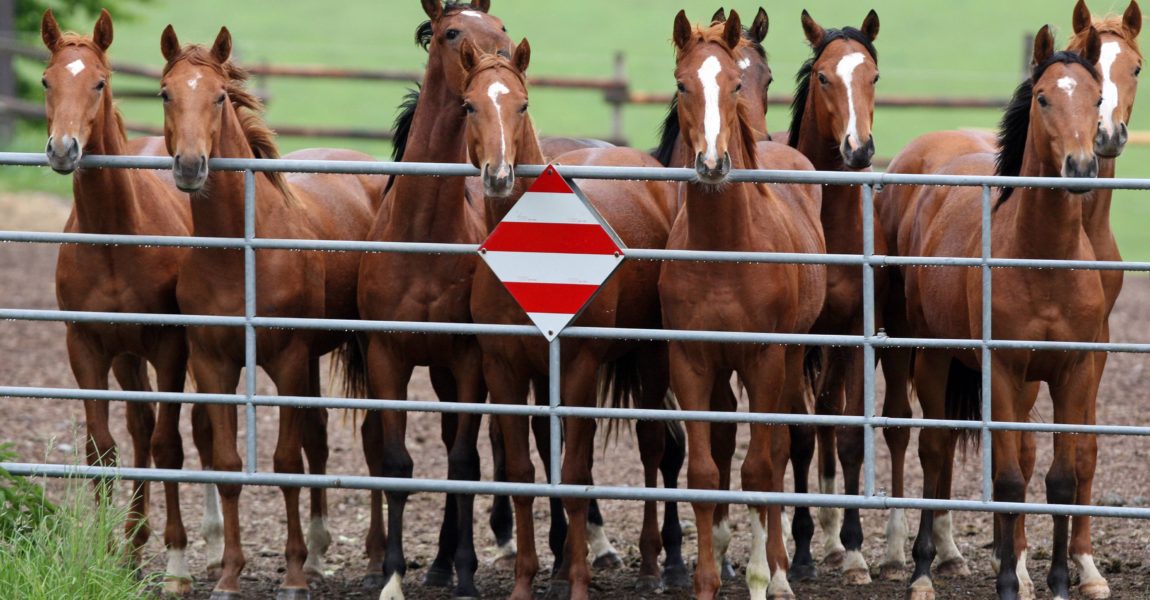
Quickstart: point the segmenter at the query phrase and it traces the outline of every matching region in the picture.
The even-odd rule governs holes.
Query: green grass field
[[[869,4],[836,0],[784,0],[770,3],[771,31],[766,42],[779,93],[790,93],[793,74],[810,52],[803,41],[798,16],[804,7],[825,26],[858,25],[871,6],[878,11],[883,25],[877,44],[882,75],[879,94],[900,94],[1008,97],[1022,74],[1024,33],[1051,22],[1066,40],[1073,0],[926,2],[918,0],[873,0]],[[210,43],[221,25],[228,25],[242,61],[366,68],[422,69],[426,54],[412,42],[414,29],[424,16],[418,0],[345,0],[329,3],[300,0],[249,2],[159,0],[140,8],[134,21],[119,20],[111,59],[160,66],[159,35],[164,25],[174,23],[182,41]],[[493,0],[493,12],[504,19],[513,38],[529,37],[533,48],[531,71],[537,74],[610,76],[614,53],[624,51],[632,84],[639,91],[669,90],[672,86],[673,54],[669,39],[674,15],[682,6],[694,20],[706,20],[718,5],[716,0],[581,0],[573,2]],[[276,79],[265,86],[272,96],[268,119],[278,124],[389,127],[405,85]],[[608,108],[594,92],[539,91],[532,96],[532,114],[542,134],[606,136],[609,129]],[[876,115],[875,132],[879,155],[890,157],[912,138],[928,131],[960,127],[993,127],[1000,116],[995,110],[883,110]],[[1150,261],[1150,233],[1138,224],[1150,217],[1150,206],[1132,193],[1120,193],[1113,222],[1126,256]],[[625,113],[625,133],[638,148],[652,146],[663,108],[631,106]],[[38,171],[0,176],[0,186],[7,189],[36,188],[68,193],[68,179]],[[1150,147],[1130,147],[1119,162],[1119,176],[1150,176]],[[121,103],[130,120],[160,123],[162,111],[157,100],[132,100]],[[391,150],[386,144],[294,139],[282,143],[285,150],[315,145],[352,146],[382,157]],[[13,150],[40,151],[44,133],[38,128],[25,128],[12,145]],[[786,128],[790,116],[778,106],[767,115],[771,130]],[[116,90],[152,88],[152,83],[122,76],[115,81]],[[725,4],[750,17],[759,4],[742,0]],[[1094,0],[1093,9],[1124,9],[1125,0]],[[1132,128],[1139,129],[1138,117],[1150,108],[1138,107]],[[30,63],[24,67],[34,74],[39,67]],[[1145,93],[1138,104],[1150,103]]]

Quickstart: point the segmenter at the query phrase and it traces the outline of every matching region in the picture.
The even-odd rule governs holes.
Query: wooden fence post
[[[0,97],[13,98],[17,97],[17,85],[14,64],[14,54],[5,50],[0,50]],[[11,39],[15,39],[16,35],[14,24],[14,0],[0,0],[0,36]],[[0,111],[0,146],[8,147],[12,140],[16,123],[14,115],[7,111]]]

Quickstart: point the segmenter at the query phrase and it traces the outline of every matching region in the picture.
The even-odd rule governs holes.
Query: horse
[[[516,176],[515,165],[543,163],[544,157],[527,109],[526,70],[530,61],[530,44],[524,39],[508,58],[481,52],[466,41],[461,59],[468,74],[463,102],[468,121],[466,140],[472,163],[481,169],[486,198],[486,222],[493,229],[535,180]],[[600,393],[610,391],[612,405],[637,401],[646,408],[664,407],[667,385],[666,356],[657,344],[627,341],[562,340],[562,396],[565,406],[595,406]],[[663,182],[582,182],[583,191],[628,247],[664,247],[675,209],[671,186]],[[652,263],[626,262],[604,286],[574,323],[585,326],[649,327],[658,326],[657,269]],[[547,389],[547,343],[537,338],[484,337],[479,340],[483,349],[483,372],[494,403],[526,404],[530,388]],[[587,599],[590,574],[587,564],[587,499],[563,499],[569,523],[553,594],[569,586],[571,598]],[[475,275],[470,307],[476,322],[522,324],[529,320],[489,268],[481,267]],[[514,599],[532,598],[532,580],[540,568],[534,542],[532,496],[514,497],[517,546]],[[595,420],[565,419],[562,482],[590,486]],[[534,482],[534,468],[528,452],[528,419],[502,415],[498,420],[506,451],[508,480],[518,482]],[[579,150],[555,158],[565,165],[657,165],[653,158],[637,150],[617,147]],[[661,543],[653,504],[648,502],[640,545],[643,555],[639,583],[647,588],[658,583],[657,559]],[[663,447],[648,447],[666,427],[661,423],[640,423],[652,432],[639,434],[646,484],[655,485]]]
[[[800,21],[813,55],[798,70],[787,144],[803,153],[819,171],[868,171],[876,148],[872,133],[876,86],[879,79],[878,54],[874,44],[880,29],[879,16],[871,9],[859,28],[825,29],[804,9]],[[823,348],[807,352],[807,371],[816,390],[816,413],[862,416],[864,411],[863,371],[875,366],[865,364],[863,348]],[[858,509],[842,509],[819,509],[819,520],[825,535],[825,564],[842,567],[845,582],[854,585],[870,583],[869,568],[862,553],[863,533]],[[813,332],[863,335],[862,274],[858,266],[828,265],[826,301]],[[863,246],[862,187],[824,185],[821,221],[829,254],[859,254]],[[821,493],[834,493],[836,436],[847,495],[859,495],[859,480],[863,457],[863,431],[857,427],[818,427],[819,485]],[[910,431],[886,429],[887,444],[904,451],[892,450],[892,475],[895,496],[902,496],[903,460]],[[795,579],[813,579],[817,573],[809,550],[810,537],[796,535],[797,549],[790,576]],[[875,272],[876,305],[881,306],[887,281],[883,269]],[[905,516],[899,511],[892,511],[889,529],[906,530]],[[875,254],[886,253],[880,233],[876,227]],[[895,414],[910,417],[909,402],[903,402]]]
[[[998,141],[999,152],[960,156],[935,171],[943,174],[1063,177],[1092,177],[1099,173],[1094,141],[1098,130],[1097,108],[1102,104],[1102,83],[1095,67],[1102,50],[1097,30],[1086,31],[1083,53],[1054,51],[1051,30],[1044,26],[1035,39],[1031,76],[1016,91],[1004,115]],[[1103,279],[1097,272],[1002,269],[994,273],[992,316],[994,339],[1066,341],[1098,341],[1104,332],[1107,313]],[[1098,386],[1094,352],[1034,353],[1027,351],[996,351],[992,356],[993,421],[1025,421],[1034,405],[1038,382],[1048,382],[1057,423],[1083,424],[1092,413]],[[1071,190],[1002,189],[993,212],[991,245],[995,257],[1092,260],[1097,257],[1083,227],[1083,197]],[[979,256],[981,245],[981,189],[928,187],[905,203],[898,230],[898,251],[915,256]],[[940,269],[909,267],[903,271],[908,330],[917,337],[976,339],[981,338],[981,271],[977,269]],[[921,349],[916,352],[913,377],[925,418],[980,419],[981,354],[967,349]],[[1018,432],[992,431],[994,499],[1003,502],[1024,502],[1028,453]],[[963,433],[925,428],[920,435],[920,457],[925,475],[924,498],[948,498],[956,441],[978,436],[976,430]],[[1032,597],[1034,591],[1016,554],[1017,514],[996,515],[999,569],[995,585],[1001,598]],[[1064,505],[1078,502],[1077,483],[1084,461],[1077,457],[1078,436],[1055,435],[1055,458],[1046,478],[1047,502]],[[915,566],[908,597],[918,600],[935,597],[929,569],[935,557],[934,511],[923,511],[913,551]],[[1052,567],[1047,582],[1056,598],[1069,598],[1068,517],[1055,516]],[[1073,298],[1059,291],[1075,288]],[[901,171],[898,157],[891,168]]]
[[[195,236],[242,238],[244,218],[244,174],[210,170],[208,157],[278,158],[274,137],[261,118],[262,103],[243,87],[248,75],[231,60],[232,38],[225,26],[210,48],[197,45],[182,46],[170,24],[161,35],[161,52],[166,61],[161,82],[166,147],[173,158],[173,176],[177,187],[190,195]],[[301,239],[366,239],[382,178],[361,176],[259,174],[255,176],[257,236],[268,238]],[[256,313],[264,316],[310,318],[357,318],[355,299],[358,256],[351,254],[277,250],[258,253]],[[319,357],[336,349],[345,369],[345,385],[351,393],[363,388],[362,358],[356,338],[346,332],[260,329],[256,334],[257,360],[283,396],[320,396]],[[235,250],[191,249],[180,267],[176,295],[181,313],[241,316],[245,311],[243,254]],[[322,555],[331,539],[325,525],[326,499],[322,489],[311,490],[311,518],[305,542],[299,511],[299,487],[283,487],[288,527],[285,576],[276,596],[282,600],[308,597],[307,576],[323,575]],[[189,365],[201,392],[234,394],[245,359],[245,334],[240,328],[194,327],[188,329]],[[327,456],[326,410],[280,407],[279,432],[273,461],[275,472],[303,473],[302,446],[312,473],[325,473]],[[240,574],[245,562],[240,542],[239,485],[220,485],[225,535],[222,572],[213,592],[215,598],[238,598]],[[211,405],[208,409],[212,447],[210,465],[220,471],[239,471],[242,461],[236,447],[237,427],[235,406]],[[313,149],[287,155],[296,159],[373,160],[369,155],[343,150]]]
[[[91,36],[62,32],[50,9],[43,14],[40,36],[51,55],[42,79],[45,94],[49,139],[45,150],[52,170],[73,176],[74,205],[64,232],[188,236],[192,228],[188,198],[150,170],[78,169],[82,155],[136,155],[150,142],[145,139],[127,140],[113,97],[110,66],[106,53],[114,38],[112,17],[102,10]],[[187,250],[173,247],[62,245],[56,269],[57,298],[61,310],[167,314],[177,312],[176,289],[178,270]],[[107,389],[109,369],[125,391],[150,391],[147,363],[155,367],[159,392],[184,392],[187,352],[183,327],[67,323],[67,345],[70,364],[79,386],[85,389]],[[183,468],[183,448],[179,428],[180,404],[161,403],[157,422],[152,404],[131,402],[127,406],[127,426],[133,440],[134,467],[147,468],[154,454],[156,466],[169,469]],[[191,582],[186,556],[187,536],[180,509],[178,483],[164,483],[166,518],[164,537],[168,558],[163,586],[165,592],[180,595],[190,592]],[[86,457],[89,465],[115,464],[118,450],[108,427],[109,401],[88,400],[84,402],[86,419]],[[147,522],[148,485],[141,481],[134,486],[126,528],[136,562],[151,532]],[[209,564],[217,560],[222,548],[215,491],[210,487],[205,495],[205,535],[208,541]],[[202,435],[194,436],[203,456],[210,456]],[[199,408],[192,410],[201,432],[205,413]]]
[[[819,220],[821,192],[817,186],[798,188],[724,184],[731,168],[757,168],[762,159],[751,105],[738,95],[743,81],[737,51],[742,33],[738,12],[732,11],[725,24],[704,29],[693,27],[682,10],[674,21],[679,125],[699,179],[687,186],[685,202],[673,226],[668,249],[782,252],[824,252],[825,246]],[[659,288],[665,328],[806,333],[814,323],[825,294],[825,267],[818,265],[710,265],[674,262],[661,265]],[[685,410],[706,410],[712,402],[714,386],[725,386],[734,371],[747,390],[752,412],[783,413],[796,387],[801,395],[803,351],[778,345],[723,347],[711,343],[671,342],[671,388]],[[781,509],[760,507],[752,519],[752,548],[746,576],[752,598],[793,597],[786,577],[788,561],[781,530]],[[744,488],[758,491],[781,490],[783,469],[774,467],[786,458],[787,427],[753,425],[750,445],[742,469]],[[694,503],[699,542],[694,587],[696,598],[713,599],[720,584],[714,541],[715,504]],[[711,424],[703,422],[688,422],[688,481],[692,489],[717,489],[721,476],[713,458]],[[792,149],[792,162],[814,168]]]

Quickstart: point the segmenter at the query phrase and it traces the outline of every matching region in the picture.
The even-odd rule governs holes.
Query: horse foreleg
[[[814,532],[814,522],[808,507],[794,507],[794,518],[791,525],[792,535],[795,545],[795,551],[787,576],[793,581],[805,581],[814,579],[818,574],[811,552],[811,543]],[[815,428],[808,426],[791,426],[789,430],[789,458],[792,466],[795,493],[806,494],[809,488],[809,471],[815,448]],[[806,348],[795,346],[787,349],[787,369],[785,393],[788,399],[788,410],[794,414],[808,414],[806,380],[803,373],[803,365]],[[785,460],[776,459],[776,475],[781,478],[785,473]],[[775,441],[778,453],[784,450]]]
[[[300,488],[295,486],[281,486],[287,525],[287,538],[285,546],[286,570],[276,597],[282,600],[302,598],[308,587],[304,566],[308,553],[300,516]],[[309,426],[305,421],[309,417],[307,409],[283,406],[279,410],[279,424],[277,440],[273,458],[273,468],[276,473],[304,474],[303,440],[305,431]],[[310,361],[305,356],[291,360],[282,354],[276,368],[268,370],[280,396],[306,396],[310,389]]]
[[[153,403],[126,402],[127,427],[132,439],[133,451],[133,467],[143,469],[151,466],[151,444],[155,429],[155,411]],[[151,532],[147,517],[150,500],[150,486],[145,480],[132,483],[131,503],[125,528],[126,535],[130,542],[134,561],[138,563],[142,549],[149,538]],[[122,389],[129,391],[151,391],[147,370],[147,364],[142,358],[131,355],[120,355],[112,362],[112,370]]]
[[[564,561],[557,579],[570,583],[570,600],[588,600],[591,575],[588,565],[588,514],[589,500],[580,498],[565,498],[562,502],[568,518],[569,527],[564,552]],[[594,419],[569,418],[564,420],[564,441],[566,447],[562,462],[561,483],[584,486],[592,485],[592,464],[596,423]],[[581,354],[568,364],[563,379],[563,398],[565,406],[594,407],[596,403],[596,376],[599,369],[598,360],[587,354]]]
[[[710,427],[710,448],[714,462],[718,471],[718,489],[726,491],[731,490],[731,468],[737,440],[737,423],[712,423]],[[713,522],[714,555],[719,567],[720,577],[725,581],[732,581],[738,576],[727,554],[732,535],[729,520],[729,504],[716,504]],[[711,389],[711,404],[718,410],[737,411],[737,399],[730,385],[730,372],[718,377]]]
[[[883,407],[883,416],[889,418],[909,418],[913,416],[909,395],[909,382],[912,350],[900,348],[889,348],[882,351],[881,358],[883,374],[886,385]],[[905,548],[909,531],[904,509],[891,509],[886,527],[886,549],[880,568],[880,578],[889,581],[901,581],[905,575],[906,563]],[[889,428],[883,428],[883,435],[891,457],[891,495],[898,498],[905,497],[905,460],[911,434],[910,428]]]
[[[1091,422],[1097,387],[1094,366],[1094,354],[1086,353],[1079,367],[1072,370],[1066,381],[1049,384],[1054,410],[1054,422],[1075,425]],[[1080,437],[1075,434],[1056,434],[1054,436],[1054,456],[1050,470],[1046,477],[1047,500],[1049,504],[1074,504],[1078,501],[1077,476],[1081,459],[1077,457]],[[1069,542],[1069,518],[1065,516],[1054,516],[1054,534],[1050,573],[1046,579],[1053,598],[1068,599],[1070,581],[1068,560]]]
[[[108,374],[111,367],[111,360],[73,326],[69,326],[66,339],[70,365],[78,385],[81,389],[108,390]],[[85,453],[87,464],[91,466],[114,466],[117,462],[117,450],[115,441],[110,432],[109,419],[110,402],[95,400],[84,400],[83,404],[85,413]],[[98,503],[108,501],[111,496],[111,481],[107,479],[94,479]]]
[[[945,419],[945,399],[950,357],[943,352],[928,350],[919,350],[915,372],[915,383],[925,419]],[[932,600],[936,597],[930,571],[936,555],[934,531],[935,510],[922,510],[918,531],[912,549],[914,568],[907,596],[908,600]],[[943,464],[948,458],[948,448],[951,442],[949,432],[934,428],[923,428],[919,436],[919,458],[924,477],[923,499],[940,498]]]
[[[496,555],[491,559],[492,565],[498,566],[506,562],[514,563],[516,552],[513,527],[514,521],[510,497],[503,495],[496,495],[493,499],[489,522],[489,526],[494,536],[497,548]],[[488,422],[488,432],[492,450],[493,470],[493,481],[498,482],[507,482],[506,454],[503,444],[503,437],[498,425],[498,419],[491,417]]]
[[[475,584],[475,574],[478,568],[478,560],[475,549],[474,536],[474,494],[456,495],[456,524],[457,538],[454,550],[454,566],[458,579],[454,594],[458,598],[479,598],[479,592]],[[481,478],[479,456],[477,448],[481,422],[481,415],[460,414],[457,421],[457,428],[449,456],[449,479],[463,481],[477,481]],[[487,392],[482,377],[482,364],[477,345],[471,348],[472,352],[454,369],[454,377],[459,392],[458,401],[471,404],[483,404],[486,400]]]
[[[554,562],[552,566],[552,576],[556,575],[565,558],[565,552],[564,548],[568,533],[568,523],[562,500],[558,498],[549,498],[550,523],[548,535],[548,544],[554,558]],[[551,445],[549,421],[546,417],[532,417],[530,424],[537,450],[544,468],[545,478],[548,483],[553,482],[550,461]],[[547,389],[547,384],[536,385],[536,390]]]
[[[843,349],[829,348],[818,348],[813,351],[820,353],[823,371],[818,378],[815,394],[815,413],[821,415],[842,415],[844,408],[844,379],[847,360]],[[843,565],[846,550],[841,540],[844,512],[842,508],[820,507],[816,513],[823,536],[823,563],[834,570]],[[835,427],[819,425],[816,429],[819,476],[819,493],[833,495],[836,491],[837,458],[836,453],[837,436]]]
[[[859,508],[845,509],[840,538],[845,550],[842,568],[844,579],[848,585],[865,585],[871,582],[868,566],[862,552],[864,538]],[[838,456],[842,467],[844,483],[844,494],[848,496],[860,495],[860,477],[864,459],[864,433],[862,427],[843,427],[836,430]],[[875,366],[865,364],[862,348],[843,349],[844,367],[842,372],[845,401],[844,414],[850,416],[862,416],[864,412],[863,370]]]
[[[1079,578],[1078,589],[1081,595],[1089,600],[1099,600],[1110,597],[1111,592],[1107,580],[1103,577],[1094,563],[1091,536],[1091,517],[1077,516],[1072,519],[1072,534],[1070,544],[1070,556],[1078,566]],[[1092,435],[1081,435],[1078,440],[1076,468],[1077,487],[1076,504],[1087,506],[1092,505],[1092,491],[1097,459],[1097,437]],[[1108,355],[1103,352],[1094,355],[1095,369],[1093,385],[1086,411],[1086,423],[1092,425],[1096,423],[1096,405],[1097,391]],[[1108,327],[1104,339],[1109,339]]]
[[[222,570],[224,546],[224,522],[221,507],[221,499],[217,486],[213,484],[206,484],[203,491],[203,517],[201,523],[201,534],[205,540],[206,570],[210,578],[218,579]],[[205,470],[213,470],[213,439],[212,424],[207,405],[195,404],[192,408],[191,414],[193,440],[200,457],[201,468]]]
[[[383,491],[372,490],[370,494],[369,529],[365,541],[365,549],[368,561],[365,574],[362,583],[363,587],[370,590],[377,590],[382,588],[386,582],[383,575],[383,565],[387,538],[383,522]],[[362,446],[369,473],[373,477],[383,477],[382,451],[383,445],[383,425],[382,416],[379,411],[366,411],[361,427]]]
[[[662,577],[664,586],[671,589],[682,589],[690,586],[690,578],[682,554],[682,546],[683,534],[676,502],[667,502],[664,506],[664,521],[661,533],[662,544],[666,553]],[[658,468],[663,475],[664,488],[673,489],[678,487],[679,474],[686,459],[686,432],[681,422],[668,422],[665,426],[665,438],[663,457]]]
[[[446,494],[436,556],[425,573],[422,583],[427,586],[436,587],[449,587],[453,584],[454,572],[453,564],[459,540],[458,523],[458,497],[453,494]],[[439,401],[455,403],[459,400],[457,387],[454,375],[450,370],[442,367],[429,368],[431,383]],[[460,415],[453,413],[443,413],[440,420],[441,440],[445,447],[445,451],[450,457],[459,424]]]
[[[183,595],[190,593],[192,580],[186,556],[187,536],[179,501],[179,485],[174,482],[164,482],[166,519],[164,539],[168,557],[163,586],[166,594]],[[160,403],[156,428],[151,443],[155,463],[158,468],[177,470],[183,468],[184,454],[181,434],[179,429],[181,408],[180,403]],[[186,344],[181,331],[178,341],[165,346],[165,352],[156,360],[157,386],[160,392],[183,392],[186,376]]]

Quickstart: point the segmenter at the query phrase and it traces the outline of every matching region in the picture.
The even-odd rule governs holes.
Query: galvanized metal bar
[[[601,407],[560,407],[553,412],[561,418],[621,419],[657,421],[691,421],[778,425],[864,426],[867,420],[861,416],[806,415],[766,413],[691,411],[667,411],[659,409],[624,409]],[[432,401],[359,399],[335,397],[268,396],[257,395],[251,400],[255,406],[404,411],[410,412],[505,415],[543,417],[552,414],[550,407],[541,405],[502,405],[441,403]],[[244,394],[219,394],[90,390],[70,388],[14,387],[4,385],[0,390],[0,398],[36,398],[62,400],[93,400],[203,404],[245,405],[248,401]],[[1150,427],[1127,425],[1079,425],[1031,422],[993,422],[988,425],[992,431],[1021,431],[1045,433],[1084,433],[1114,436],[1150,436]],[[870,422],[876,428],[909,428],[982,429],[983,423],[975,421],[890,418],[875,415]]]
[[[558,411],[561,405],[561,356],[560,337],[555,337],[549,344],[548,394],[549,402],[548,406],[550,443],[549,452],[549,461],[551,476],[551,485],[558,485],[561,480],[561,453],[563,441],[561,427],[561,423]]]
[[[256,330],[253,321],[257,313],[257,279],[255,250],[251,244],[256,237],[256,216],[255,176],[253,171],[248,170],[244,172],[244,254],[245,354],[245,437],[247,452],[245,471],[249,473],[257,472],[257,461],[258,438],[257,431],[257,413],[253,399],[256,394],[257,372],[257,343]]]
[[[637,501],[725,503],[736,504],[887,509],[891,508],[1058,515],[1150,519],[1150,508],[1028,503],[983,502],[968,500],[926,500],[918,498],[873,497],[740,491],[694,490],[679,488],[649,488],[641,486],[593,486],[560,484],[555,486],[545,484],[373,477],[342,475],[316,475],[261,472],[257,473],[103,467],[72,465],[44,465],[29,463],[0,463],[0,467],[15,475],[34,477],[77,478],[115,478],[132,481],[168,481],[284,487],[333,488],[397,491],[425,493],[500,495],[525,495],[565,498],[593,498]]]
[[[864,462],[864,496],[871,497],[875,492],[875,433],[872,421],[875,415],[875,348],[873,341],[876,334],[875,315],[876,310],[874,268],[867,262],[862,269],[863,313],[863,361],[861,366],[863,370]],[[865,184],[862,188],[862,200],[863,258],[870,258],[874,252],[874,191],[871,186]]]
[[[993,254],[992,243],[992,225],[991,188],[983,185],[982,192],[981,237],[981,257],[984,262],[981,271],[982,295],[981,316],[982,342],[981,359],[981,427],[982,462],[981,466],[982,500],[988,503],[992,498],[993,481],[992,462],[992,438],[989,424],[992,420],[992,352],[989,344],[992,339],[992,311],[993,307],[992,286],[992,271],[987,262]]]

